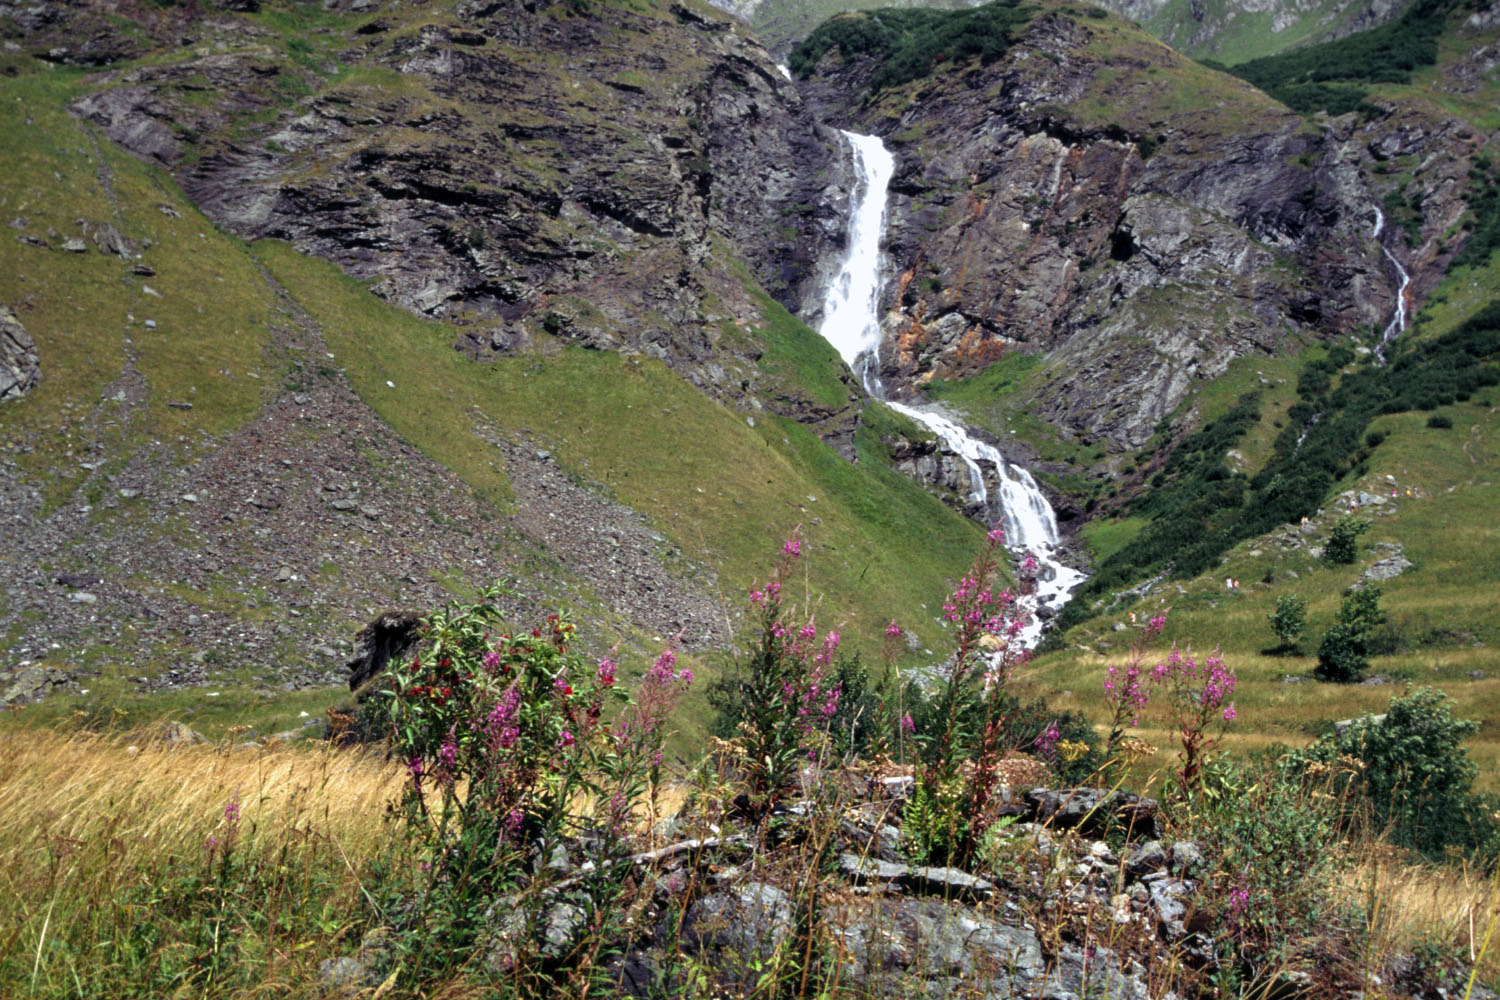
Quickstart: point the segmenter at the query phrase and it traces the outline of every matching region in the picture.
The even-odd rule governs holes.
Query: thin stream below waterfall
[[[878,309],[881,269],[880,241],[883,230],[887,189],[894,170],[894,159],[878,137],[843,132],[853,152],[858,185],[852,196],[849,246],[840,269],[827,291],[819,333],[838,351],[869,393],[933,432],[967,464],[971,486],[971,500],[984,506],[987,519],[1004,527],[1009,547],[1015,552],[1030,552],[1038,561],[1037,605],[1058,609],[1086,576],[1058,560],[1053,552],[1060,539],[1054,512],[1029,472],[1008,462],[998,449],[974,437],[963,426],[931,407],[912,406],[887,399],[877,371],[881,332]],[[1034,646],[1041,634],[1041,622],[1036,619],[1023,635],[1027,646]],[[984,467],[992,468],[996,489],[992,494]]]

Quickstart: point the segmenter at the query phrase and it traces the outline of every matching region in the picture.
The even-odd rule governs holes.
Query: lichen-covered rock
[[[10,308],[0,304],[0,401],[18,399],[23,396],[41,380],[40,359],[35,342]]]

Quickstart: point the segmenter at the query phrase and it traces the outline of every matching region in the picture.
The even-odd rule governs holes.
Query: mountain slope
[[[629,110],[644,88],[619,66],[596,65],[616,133],[594,151],[567,144],[594,127],[597,117],[547,119],[537,109],[437,94],[421,61],[490,46],[450,38],[477,18],[497,31],[617,32],[629,20],[642,48],[689,45],[722,74],[720,91],[671,113],[719,166],[750,155],[746,136],[710,116],[790,114],[797,99],[720,24],[683,8],[606,9],[596,21],[570,9],[463,10],[391,4],[373,18],[303,3],[266,4],[259,13],[144,9],[111,41],[58,53],[57,23],[31,23],[4,59],[4,204],[11,227],[0,294],[36,346],[41,381],[0,406],[0,487],[5,498],[2,695],[25,701],[66,681],[76,694],[53,707],[124,705],[151,691],[232,722],[271,712],[279,729],[333,694],[282,697],[281,690],[341,683],[342,638],[387,606],[425,607],[500,579],[512,581],[511,610],[524,617],[566,604],[602,623],[590,645],[654,646],[676,633],[692,652],[726,644],[740,595],[784,534],[801,521],[816,554],[811,580],[867,625],[900,616],[920,637],[937,631],[924,611],[965,563],[981,531],[894,471],[878,428],[913,428],[856,397],[837,355],[777,302],[810,282],[818,254],[765,234],[770,221],[724,222],[763,211],[782,229],[806,226],[806,247],[838,235],[815,221],[835,209],[777,200],[801,196],[797,178],[745,161],[746,182],[702,188],[673,146],[629,147],[623,129],[654,136],[661,119]],[[552,155],[491,157],[504,131],[540,130],[533,141]],[[381,59],[407,53],[410,72],[353,64],[368,38]],[[354,276],[263,237],[273,233],[333,258]],[[555,55],[526,55],[570,92]],[[294,151],[294,132],[315,123],[321,140]],[[490,116],[491,132],[468,132],[471,108]],[[107,67],[68,65],[94,53]]]

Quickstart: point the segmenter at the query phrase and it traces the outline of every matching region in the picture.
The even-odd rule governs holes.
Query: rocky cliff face
[[[418,313],[467,323],[459,347],[476,357],[525,349],[538,336],[665,359],[706,392],[725,400],[757,399],[847,438],[852,387],[841,403],[816,402],[795,386],[770,384],[754,364],[760,349],[746,331],[763,319],[746,285],[757,281],[792,311],[801,306],[841,236],[844,169],[836,135],[814,121],[795,90],[746,31],[704,5],[587,9],[530,0],[467,0],[452,5],[360,4],[338,21],[329,51],[303,63],[279,54],[255,23],[228,15],[194,21],[191,57],[119,72],[75,106],[119,143],[170,168],[213,221],[246,238],[277,237],[337,262],[384,297]]]
[[[1382,184],[1369,169],[1415,127],[1401,111],[1375,121],[1307,122],[1243,83],[1197,66],[1117,21],[1058,10],[1035,18],[1003,59],[942,73],[867,99],[874,59],[829,53],[803,89],[809,104],[831,120],[883,135],[898,157],[887,246],[896,278],[888,292],[882,377],[912,393],[934,379],[965,379],[1014,351],[1042,355],[1046,360],[1014,403],[1049,422],[1064,437],[1122,450],[1140,447],[1191,392],[1240,356],[1276,351],[1301,336],[1331,337],[1383,326],[1394,308],[1397,279],[1372,235]],[[1440,152],[1423,225],[1451,224],[1464,207],[1452,175],[1462,169],[1476,134],[1457,121],[1435,125],[1445,138],[1426,147]],[[1436,245],[1413,252],[1383,233],[1396,255],[1439,264]]]
[[[0,305],[0,400],[18,399],[31,389],[41,378],[40,361],[34,340],[8,307]]]

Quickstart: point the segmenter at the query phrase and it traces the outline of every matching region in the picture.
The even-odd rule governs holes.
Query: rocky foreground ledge
[[[1216,974],[1231,974],[1214,939],[1224,931],[1197,905],[1210,871],[1199,843],[1158,839],[1158,801],[1105,787],[1006,789],[993,849],[973,870],[911,864],[903,851],[902,814],[915,783],[909,776],[873,777],[851,773],[825,774],[813,797],[779,806],[757,826],[734,833],[731,814],[714,822],[690,809],[657,823],[652,839],[665,845],[625,859],[640,890],[607,970],[612,993],[636,997],[670,996],[710,979],[726,996],[750,995],[777,960],[810,947],[841,995],[884,997],[954,997],[1070,1000],[1097,996],[1133,1000],[1192,995]],[[574,960],[589,918],[566,891],[595,873],[582,840],[533,857],[533,871],[554,877],[538,920],[544,958],[561,966]],[[383,928],[367,935],[355,954],[322,963],[322,976],[334,995],[354,996],[384,981],[395,959],[389,933]],[[502,977],[529,947],[519,898],[497,901],[489,916],[491,931],[475,960]],[[1411,957],[1397,955],[1368,971],[1367,984],[1388,996],[1449,996]],[[1326,968],[1287,968],[1267,997],[1356,996],[1334,964]],[[1493,1000],[1494,994],[1476,986],[1471,997]]]

